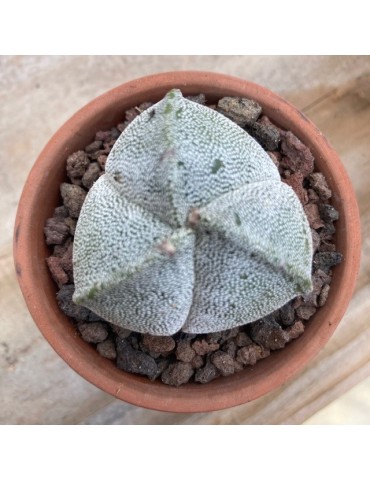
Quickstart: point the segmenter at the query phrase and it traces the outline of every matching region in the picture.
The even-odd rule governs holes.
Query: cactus
[[[191,333],[205,333],[223,330],[255,321],[279,308],[296,296],[311,291],[312,243],[310,229],[301,204],[292,189],[281,181],[278,171],[268,155],[248,133],[218,112],[184,98],[179,90],[172,90],[162,100],[142,113],[129,125],[116,142],[107,160],[106,171],[92,187],[82,207],[76,230],[73,255],[75,286],[74,301],[87,307],[111,323],[142,333],[146,332],[156,335],[171,335],[180,330]]]

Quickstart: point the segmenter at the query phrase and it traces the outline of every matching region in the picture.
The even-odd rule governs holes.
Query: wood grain
[[[370,168],[370,57],[245,57],[241,56],[171,57],[0,57],[0,117],[1,165],[0,178],[2,234],[0,242],[0,424],[233,424],[256,424],[301,423],[364,378],[370,374],[370,355],[368,347],[370,339],[370,196],[369,188]],[[60,359],[41,335],[29,315],[18,287],[13,267],[11,243],[15,211],[23,183],[37,155],[52,133],[75,111],[92,98],[120,83],[145,74],[176,69],[200,69],[218,71],[235,75],[263,84],[280,94],[303,110],[328,138],[339,154],[352,180],[359,202],[363,233],[363,256],[356,292],[346,316],[324,350],[301,374],[278,390],[252,403],[219,412],[204,414],[169,414],[142,409],[116,400],[88,383],[73,371]]]

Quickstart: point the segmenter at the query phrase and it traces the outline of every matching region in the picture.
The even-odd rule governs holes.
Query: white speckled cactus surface
[[[252,322],[279,308],[296,296],[311,290],[312,243],[310,229],[301,204],[292,189],[281,181],[278,171],[268,155],[248,133],[218,112],[184,98],[179,90],[172,90],[158,103],[142,113],[129,125],[116,142],[107,160],[105,173],[92,187],[83,205],[76,229],[73,257],[75,285],[74,301],[87,307],[111,323],[139,332],[146,332],[156,335],[171,335],[180,330],[192,333],[205,333],[222,330]]]

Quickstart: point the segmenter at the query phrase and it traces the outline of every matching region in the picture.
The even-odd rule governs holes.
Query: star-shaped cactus
[[[73,255],[75,286],[74,301],[87,307],[111,323],[136,331],[160,335],[171,335],[180,330],[192,333],[205,333],[223,330],[254,321],[279,308],[295,296],[311,290],[312,239],[309,226],[301,204],[292,189],[281,181],[277,169],[267,154],[248,133],[218,112],[184,98],[179,90],[172,90],[158,103],[142,113],[129,125],[116,142],[107,160],[105,173],[92,187],[82,208],[76,230]]]

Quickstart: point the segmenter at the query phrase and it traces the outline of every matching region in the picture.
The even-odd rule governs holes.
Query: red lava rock
[[[176,356],[177,360],[185,362],[191,362],[196,355],[195,351],[193,349],[188,341],[180,341],[177,345],[176,352]]]
[[[116,343],[117,355],[117,367],[127,372],[144,375],[152,379],[156,378],[158,369],[156,362],[152,357],[142,351],[136,350],[124,339],[118,339]]]
[[[307,190],[303,187],[303,180],[304,178],[301,172],[297,172],[293,174],[292,174],[287,178],[283,180],[283,182],[292,188],[298,197],[303,206],[304,205],[308,202]]]
[[[332,192],[331,191],[327,184],[326,180],[323,174],[318,172],[316,173],[312,173],[309,177],[310,183],[313,189],[314,189],[321,199],[326,200],[327,200],[332,196]]]
[[[315,230],[323,227],[324,225],[319,213],[319,209],[317,204],[312,204],[308,203],[308,204],[304,206],[304,209],[311,228],[315,229]]]
[[[178,387],[183,384],[188,382],[193,375],[194,371],[190,363],[180,362],[176,362],[168,367],[166,370],[164,370],[161,376],[163,383],[174,386]]]
[[[230,97],[224,97],[218,101],[217,110],[232,120],[239,125],[243,127],[247,125],[252,125],[257,120],[261,113],[262,109],[260,105],[256,102],[252,100],[246,98]]]
[[[67,284],[69,280],[67,273],[64,270],[61,264],[61,258],[59,257],[49,256],[46,260],[48,266],[53,278],[60,288],[63,284]]]
[[[46,222],[44,229],[44,233],[46,238],[46,244],[48,245],[63,244],[68,237],[69,233],[69,227],[65,223],[63,218],[49,218]]]
[[[87,155],[84,151],[78,151],[71,154],[67,159],[67,166],[66,168],[68,177],[72,179],[77,179],[82,177],[87,169],[89,165],[89,159]]]
[[[85,147],[85,152],[90,154],[93,153],[97,151],[102,147],[103,143],[101,140],[96,140],[94,141]]]
[[[91,162],[89,166],[82,178],[82,183],[85,188],[90,189],[95,182],[99,177],[100,175],[100,168],[97,162]]]
[[[90,312],[87,308],[76,304],[72,301],[72,297],[75,289],[74,285],[63,285],[57,294],[57,299],[59,306],[64,313],[68,316],[73,318],[76,320],[86,321],[89,316]]]
[[[283,160],[288,168],[294,172],[299,171],[305,176],[313,171],[314,165],[314,158],[309,148],[304,145],[293,133],[289,132],[283,132],[281,135],[281,151],[285,156]]]
[[[270,317],[265,317],[265,318],[250,324],[250,335],[253,341],[259,345],[268,349],[274,350],[278,349],[283,348],[288,340],[287,334],[285,332],[277,322]]]
[[[327,285],[324,285],[319,296],[319,300],[318,303],[319,307],[322,307],[326,303],[330,288],[330,285],[326,284]]]
[[[286,332],[288,336],[288,342],[292,341],[292,340],[297,338],[304,333],[305,326],[304,326],[303,322],[298,320],[291,326],[286,329]]]
[[[206,366],[202,368],[197,371],[195,375],[195,381],[203,384],[208,383],[216,378],[220,376],[220,374],[218,370],[215,366],[214,364],[209,361],[207,361]]]
[[[191,362],[191,364],[194,369],[198,369],[202,367],[204,364],[204,357],[203,357],[199,355],[195,355]]]
[[[298,317],[304,320],[307,320],[313,316],[316,312],[317,308],[311,305],[302,305],[296,309],[296,313]]]
[[[225,352],[221,351],[216,351],[216,352],[212,354],[211,359],[212,362],[216,367],[219,371],[222,376],[227,376],[233,374],[235,369],[234,364],[234,358],[230,355]]]
[[[97,351],[98,351],[100,355],[111,360],[114,360],[117,356],[115,344],[113,340],[111,339],[106,339],[106,340],[100,343],[98,343],[97,347]]]
[[[239,332],[237,335],[235,340],[236,346],[241,347],[243,347],[252,344],[252,341],[248,334],[244,332]]]
[[[247,128],[248,133],[254,137],[255,139],[265,150],[274,151],[278,149],[280,141],[280,133],[279,129],[270,122],[266,120],[266,117],[262,117],[262,119],[257,121]]]
[[[268,356],[270,353],[269,349],[266,349],[260,346],[253,343],[253,344],[243,347],[238,350],[236,360],[243,365],[255,365],[257,361]]]
[[[205,340],[204,339],[202,340],[196,340],[192,345],[193,350],[199,355],[204,355],[208,353],[213,352],[219,349],[221,345],[213,343],[209,343]]]
[[[81,208],[86,196],[86,192],[80,187],[76,185],[72,185],[67,183],[62,183],[60,188],[63,201],[68,210],[70,217],[74,218],[78,218]]]
[[[175,348],[176,344],[174,339],[170,336],[156,336],[148,334],[142,334],[142,343],[150,352],[157,353],[161,353],[159,354],[170,352]]]

